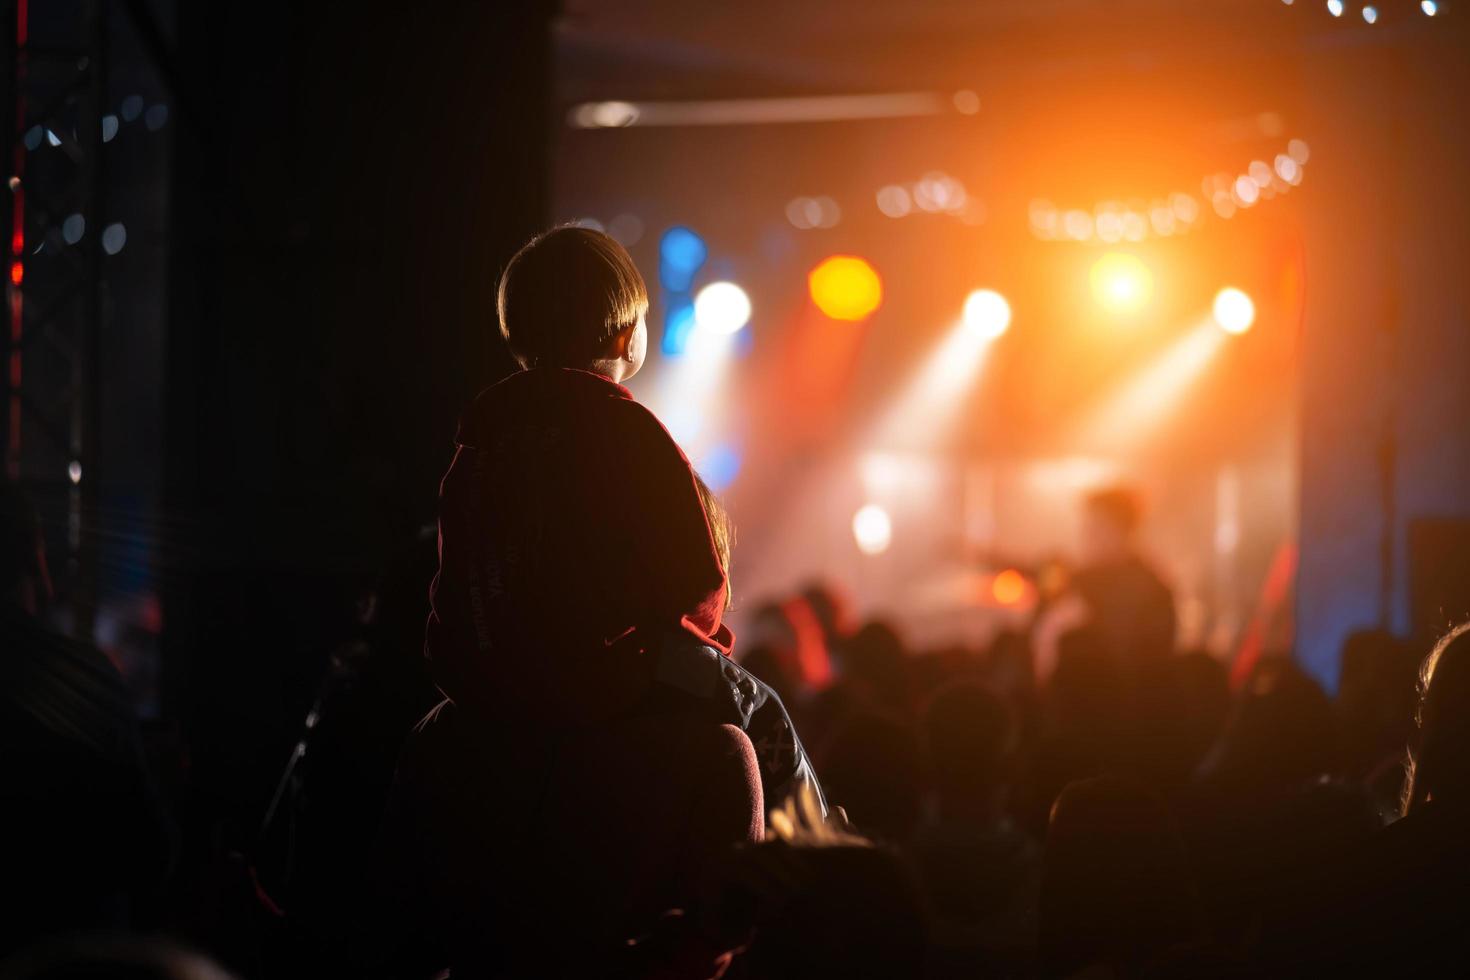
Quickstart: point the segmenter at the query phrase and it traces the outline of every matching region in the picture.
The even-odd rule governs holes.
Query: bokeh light
[[[835,320],[860,321],[873,313],[882,303],[882,282],[876,271],[865,259],[848,255],[834,255],[824,260],[811,271],[808,278],[809,291],[814,304],[826,315]]]
[[[1334,17],[1340,17],[1343,12],[1344,8],[1342,0],[1327,0],[1326,6],[1330,14]]]
[[[991,595],[996,603],[1003,606],[1016,606],[1026,597],[1027,585],[1025,578],[1020,572],[1014,569],[1005,569],[997,574],[993,579],[991,585]]]
[[[1217,294],[1213,306],[1213,316],[1216,323],[1222,330],[1232,334],[1241,334],[1249,330],[1255,319],[1255,307],[1250,297],[1240,289],[1232,287],[1226,287]]]
[[[912,203],[909,193],[904,187],[897,185],[886,185],[877,192],[876,200],[879,210],[888,217],[899,218],[908,215],[912,209]]]
[[[1422,0],[1420,5],[1421,9],[1426,16],[1435,16],[1438,12],[1438,4],[1433,0]]]
[[[1135,255],[1119,252],[1111,252],[1104,255],[1093,265],[1090,277],[1093,294],[1098,303],[1109,311],[1122,314],[1136,312],[1148,302],[1152,292],[1152,274],[1145,263]]]
[[[969,115],[973,115],[979,111],[981,104],[980,96],[972,90],[964,89],[955,92],[952,97],[953,104],[959,113]]]
[[[852,523],[853,535],[858,548],[865,554],[876,555],[883,553],[889,548],[892,538],[892,522],[888,513],[882,506],[871,503],[863,506],[855,513]]]
[[[722,281],[703,286],[694,299],[694,319],[697,328],[721,334],[734,334],[746,326],[751,318],[752,308],[749,297],[743,289],[734,283]]]
[[[703,456],[698,466],[698,471],[708,487],[717,492],[724,492],[733,484],[740,471],[742,459],[739,447],[730,443],[725,443],[712,449]]]
[[[673,226],[666,231],[660,241],[660,281],[665,288],[676,291],[686,291],[691,287],[694,275],[704,263],[708,255],[708,249],[703,239],[691,229],[683,226]]]
[[[964,303],[963,310],[963,320],[966,328],[989,339],[1000,337],[1009,327],[1012,315],[1010,305],[1000,293],[989,289],[977,289],[969,294]]]

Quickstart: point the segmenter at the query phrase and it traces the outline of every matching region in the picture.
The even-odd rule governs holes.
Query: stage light
[[[1371,25],[1377,22],[1378,16],[1378,12],[1376,8],[1372,6],[1365,6],[1362,10],[1362,16],[1365,22]]]
[[[1152,288],[1152,276],[1147,266],[1137,256],[1120,252],[1111,252],[1104,255],[1093,265],[1090,276],[1092,289],[1095,298],[1104,308],[1115,313],[1132,313],[1143,307],[1150,299]]]
[[[1334,17],[1340,17],[1344,8],[1342,0],[1327,0],[1326,6],[1330,14]]]
[[[973,115],[979,111],[981,104],[980,98],[974,90],[964,89],[955,92],[952,98],[956,110],[962,114]]]
[[[1023,575],[1015,569],[1007,569],[997,574],[993,579],[991,585],[991,595],[996,603],[1003,606],[1016,606],[1024,599],[1027,589],[1027,584]]]
[[[1421,9],[1426,16],[1434,17],[1438,11],[1438,6],[1435,0],[1422,0],[1420,5]]]
[[[741,467],[741,453],[735,445],[727,443],[716,447],[704,455],[697,468],[708,487],[717,492],[723,492],[731,486],[738,475]]]
[[[1296,182],[1300,173],[1300,165],[1287,154],[1278,154],[1274,161],[1275,173],[1283,180],[1290,184]]]
[[[912,205],[909,193],[904,187],[897,185],[886,185],[877,192],[876,200],[879,210],[888,217],[899,218],[908,215],[912,209]]]
[[[12,263],[10,274],[10,280],[15,285],[20,285],[24,278],[24,268],[23,263],[16,261]]]
[[[853,517],[852,527],[855,541],[859,550],[868,555],[877,555],[886,551],[891,544],[892,534],[892,525],[890,517],[886,510],[879,505],[870,503],[860,508]]]
[[[1241,175],[1235,182],[1232,188],[1235,202],[1240,206],[1248,207],[1254,204],[1259,199],[1260,187],[1249,175]]]
[[[809,292],[814,303],[824,314],[833,319],[851,321],[863,320],[878,308],[882,301],[882,283],[877,273],[869,263],[859,257],[847,255],[834,255],[824,260],[811,271],[808,278]]]
[[[978,289],[968,294],[963,307],[963,321],[967,330],[988,339],[997,338],[1006,332],[1011,320],[1011,309],[1006,299],[998,292],[988,289]]]
[[[786,207],[787,220],[798,229],[827,228],[835,226],[840,220],[841,215],[840,208],[830,196],[803,197],[793,198]]]
[[[1294,138],[1288,142],[1287,151],[1287,155],[1299,165],[1305,165],[1308,161],[1310,157],[1310,149],[1308,144],[1303,140]]]
[[[1169,197],[1171,205],[1177,219],[1184,224],[1192,224],[1199,216],[1199,205],[1192,196],[1181,192],[1176,192]]]
[[[710,331],[720,334],[734,334],[746,326],[750,319],[752,311],[751,303],[747,294],[742,288],[732,282],[715,282],[703,287],[695,297],[694,306],[694,316],[697,329]]]
[[[1254,321],[1255,315],[1254,303],[1246,293],[1234,287],[1227,287],[1218,292],[1213,305],[1213,316],[1216,323],[1222,330],[1232,334],[1241,334],[1249,330]]]
[[[673,226],[666,231],[660,240],[660,281],[665,288],[677,292],[683,292],[690,289],[695,274],[708,257],[708,249],[703,239],[691,229],[683,226]]]

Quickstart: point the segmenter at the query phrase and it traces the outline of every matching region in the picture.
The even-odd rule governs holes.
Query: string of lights
[[[1393,14],[1403,13],[1407,15],[1416,7],[1421,15],[1433,18],[1442,12],[1444,5],[1436,0],[1419,0],[1415,3],[1393,4]],[[1364,4],[1357,10],[1363,22],[1372,25],[1379,23],[1385,11],[1389,9],[1388,5],[1372,4]],[[1325,9],[1331,18],[1342,18],[1349,11],[1349,6],[1342,0],[1325,0]],[[1292,6],[1296,5],[1296,0],[1280,0],[1285,6]]]
[[[1047,199],[1033,199],[1028,210],[1031,232],[1042,241],[1101,242],[1107,244],[1142,241],[1187,233],[1199,225],[1205,214],[1199,197],[1180,191],[1145,202],[1102,201],[1089,210],[1080,208],[1061,209]],[[1220,219],[1229,219],[1241,210],[1283,194],[1301,183],[1311,150],[1305,141],[1293,138],[1271,164],[1263,160],[1253,160],[1241,174],[1222,172],[1203,178],[1202,198]]]

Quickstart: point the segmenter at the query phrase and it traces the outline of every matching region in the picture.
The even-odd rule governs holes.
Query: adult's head
[[[38,516],[33,504],[20,489],[8,480],[0,478],[0,607],[34,616],[51,597],[51,585],[47,568]]]
[[[1071,976],[1089,966],[1104,965],[1124,974],[1170,949],[1196,940],[1197,908],[1176,829],[1161,799],[1141,785],[1113,777],[1101,777],[1071,784],[1060,795],[1053,808],[1046,841],[1040,906],[1039,939],[1043,976]]]
[[[1403,803],[1403,812],[1408,813],[1431,799],[1463,805],[1470,801],[1470,620],[1449,632],[1435,647],[1422,666],[1417,741],[1411,750]]]
[[[1341,763],[1332,705],[1323,690],[1285,654],[1263,657],[1240,694],[1206,774],[1213,783],[1240,799],[1263,803],[1297,794],[1303,787],[1325,775],[1336,775]]]
[[[560,226],[532,238],[509,262],[500,280],[497,302],[501,333],[521,367],[559,367],[592,370],[619,383],[630,378],[643,366],[647,344],[646,315],[649,305],[648,290],[630,255],[618,242],[602,232],[576,226]]]
[[[908,681],[909,657],[903,640],[893,626],[881,620],[872,620],[866,623],[842,645],[843,681],[861,703],[902,713],[908,710]]]
[[[969,812],[990,805],[1004,779],[1004,772],[1015,738],[1015,727],[1011,713],[1004,702],[981,683],[960,680],[940,689],[925,704],[920,717],[920,739],[927,770],[943,811],[955,807]]]
[[[1136,490],[1125,486],[1113,486],[1090,493],[1084,503],[1083,549],[1088,561],[1105,562],[1118,560],[1132,550],[1143,512],[1141,497]]]

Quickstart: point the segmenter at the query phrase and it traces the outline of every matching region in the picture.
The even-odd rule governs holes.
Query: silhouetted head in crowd
[[[1320,687],[1283,654],[1262,658],[1241,694],[1207,773],[1212,782],[1241,799],[1260,799],[1295,793],[1322,776],[1336,774],[1339,768],[1335,723],[1330,703]]]
[[[1006,704],[981,683],[959,680],[937,691],[924,706],[920,719],[920,741],[925,763],[939,805],[941,818],[982,819],[993,816],[1007,771],[1015,737],[1014,721]]]
[[[544,367],[577,368],[600,374],[620,384],[636,374],[646,358],[647,334],[645,319],[649,304],[647,286],[626,250],[611,237],[599,231],[575,226],[560,226],[535,237],[512,258],[500,280],[497,303],[501,332],[517,361],[525,368]]]
[[[38,615],[50,600],[52,592],[38,517],[35,507],[24,493],[8,479],[0,478],[0,609],[32,616]]]
[[[1058,640],[1057,664],[1048,686],[1048,722],[1053,731],[1082,734],[1089,738],[1110,738],[1115,737],[1120,715],[1126,711],[1124,676],[1097,632],[1090,627],[1081,627],[1064,633]]]
[[[844,807],[856,827],[862,832],[896,844],[908,840],[916,827],[920,813],[920,768],[918,746],[911,728],[887,714],[858,711],[841,722],[822,748],[818,767],[830,799]]]
[[[827,582],[813,582],[802,589],[800,595],[816,618],[829,645],[839,642],[851,633],[853,626],[853,615],[849,599],[839,588]]]
[[[1430,801],[1460,808],[1470,804],[1470,621],[1452,630],[1440,640],[1422,666],[1417,735],[1410,753],[1402,811],[1407,815]]]
[[[1040,907],[1039,953],[1042,976],[1069,977],[1090,966],[1110,967],[1115,975],[1132,973],[1172,948],[1190,945],[1198,939],[1197,899],[1186,870],[1182,847],[1174,824],[1161,799],[1140,785],[1114,777],[1102,777],[1071,784],[1060,795],[1053,808],[1046,840]]]
[[[790,804],[771,815],[772,840],[744,851],[736,865],[741,890],[747,892],[739,904],[753,907],[755,923],[745,957],[747,970],[739,975],[772,980],[807,980],[860,978],[899,980],[923,975],[926,931],[920,892],[909,868],[896,853],[857,836],[797,816],[797,808]]]
[[[205,957],[161,941],[117,934],[76,935],[52,941],[0,963],[0,980],[154,980],[231,980],[232,975]]]
[[[849,638],[842,646],[842,679],[860,703],[902,713],[907,708],[908,682],[908,658],[903,640],[892,626],[882,621],[870,621]]]
[[[1118,486],[1096,491],[1085,499],[1083,531],[1083,547],[1085,559],[1093,563],[1106,564],[1120,560],[1132,552],[1143,513],[1143,506],[1139,493],[1130,487]]]
[[[1221,733],[1229,714],[1230,697],[1226,667],[1207,653],[1198,651],[1158,660],[1133,674],[1125,731],[1123,763],[1127,770],[1157,786],[1177,785],[1191,780]]]

